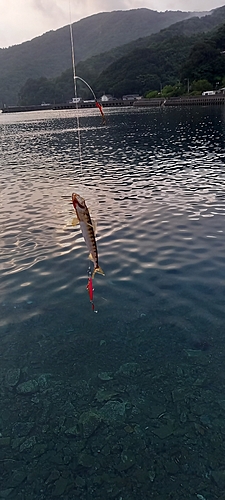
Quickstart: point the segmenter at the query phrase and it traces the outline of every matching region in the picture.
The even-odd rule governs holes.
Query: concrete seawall
[[[183,106],[192,106],[225,105],[225,95],[218,95],[208,96],[173,97],[165,99],[160,97],[149,99],[144,98],[135,100],[130,100],[114,99],[100,103],[103,107],[118,108],[130,106],[139,107]],[[34,111],[59,110],[68,109],[77,109],[94,108],[96,107],[94,102],[82,102],[77,104],[71,103],[64,103],[52,105],[51,104],[26,106],[6,106],[2,108],[2,113],[12,113]]]
[[[41,105],[19,106],[6,106],[2,108],[2,113],[16,113],[20,112],[39,111],[54,110],[73,109],[77,109],[96,108],[95,102],[81,102],[77,104],[71,103],[51,104]],[[113,99],[113,100],[106,101],[100,103],[104,107],[109,107],[111,108],[133,106],[134,100]]]
[[[203,96],[177,97],[173,97],[165,99],[161,98],[145,99],[136,100],[133,105],[136,107],[142,107],[165,106],[190,106],[194,105],[196,106],[217,105],[221,105],[225,104],[225,95],[214,95],[212,96]]]

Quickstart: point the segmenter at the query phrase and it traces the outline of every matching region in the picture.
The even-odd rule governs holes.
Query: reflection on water
[[[76,116],[73,111],[58,112],[46,111],[14,115],[1,115],[0,272],[1,379],[3,416],[0,420],[0,451],[4,465],[1,483],[13,498],[81,498],[166,499],[220,497],[225,484],[221,463],[225,405],[221,390],[225,375],[223,367],[224,344],[223,338],[225,275],[224,238],[225,191],[224,150],[224,111],[222,107],[191,109],[107,110],[107,125],[103,128],[96,110],[80,110],[82,163],[79,158]],[[79,228],[72,225],[74,214],[70,196],[74,190],[84,197],[93,219],[97,222],[99,261],[107,276],[95,278],[95,305],[99,312],[93,315],[86,290],[88,253]],[[21,429],[24,422],[31,424]]]

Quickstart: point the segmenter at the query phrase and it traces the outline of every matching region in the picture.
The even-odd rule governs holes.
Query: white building
[[[113,96],[109,94],[105,94],[103,95],[102,95],[100,99],[102,102],[106,102],[112,100],[113,100]]]

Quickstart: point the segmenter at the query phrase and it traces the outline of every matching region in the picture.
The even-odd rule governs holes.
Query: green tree
[[[208,80],[211,84],[215,85],[216,81],[222,77],[225,73],[225,58],[220,51],[215,45],[212,41],[206,40],[207,41],[202,41],[195,44],[191,51],[188,59],[181,69],[182,79],[189,78],[191,81],[196,80],[200,80],[204,79]]]
[[[152,99],[150,98],[155,98],[160,97],[160,95],[158,91],[150,91],[146,93],[145,96],[147,98]]]
[[[162,96],[166,98],[171,97],[176,97],[181,95],[184,94],[184,88],[180,83],[178,84],[173,86],[171,85],[166,85],[162,90]]]
[[[205,79],[200,79],[202,80],[196,80],[192,82],[191,87],[192,93],[199,94],[200,94],[204,91],[213,90],[213,86],[209,81]]]

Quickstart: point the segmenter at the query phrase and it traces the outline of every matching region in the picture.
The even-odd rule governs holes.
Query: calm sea
[[[225,343],[224,339],[225,301],[225,178],[224,155],[225,110],[221,107],[106,110],[107,125],[103,127],[97,110],[79,110],[80,149],[78,138],[76,111],[49,111],[0,115],[1,142],[0,237],[0,462],[0,497],[33,500],[60,498],[65,499],[168,500],[222,498],[225,486],[224,440],[225,436]],[[72,224],[75,215],[71,200],[72,191],[83,196],[96,225],[99,262],[105,273],[94,277],[94,313],[87,292],[88,251],[78,225]]]

